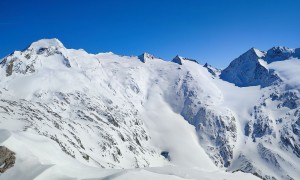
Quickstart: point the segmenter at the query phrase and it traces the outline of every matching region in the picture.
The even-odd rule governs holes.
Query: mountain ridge
[[[290,48],[283,46],[275,46],[270,49],[266,51],[262,51],[257,49],[253,47],[244,53],[244,55],[253,53],[253,55],[257,56],[258,60],[265,57],[267,59],[266,62],[269,63],[276,61],[284,60],[288,59],[292,57],[299,58],[300,56],[300,48]],[[41,39],[32,43],[25,49],[21,51],[17,51],[17,52],[21,52],[32,49],[32,50],[39,51],[37,50],[43,51],[43,49],[53,48],[58,49],[63,48],[61,49],[66,49],[62,42],[58,39],[57,38],[54,38],[50,39]],[[177,61],[174,63],[182,64],[182,62],[180,61],[187,60],[192,61],[198,63],[199,63],[197,60],[184,57],[177,55],[175,55],[177,56],[170,61],[172,62]],[[156,57],[155,56],[147,52],[145,52],[138,56],[137,56],[143,63],[145,58],[153,59]],[[285,57],[280,59],[281,60],[276,60],[276,58],[280,58],[281,55],[285,55]],[[4,56],[1,60],[2,61],[8,56]],[[85,51],[84,49],[80,49],[80,50]],[[12,54],[16,52],[15,50]],[[177,60],[178,58],[180,62]],[[218,67],[213,67],[216,68]],[[223,69],[224,70],[227,68]]]

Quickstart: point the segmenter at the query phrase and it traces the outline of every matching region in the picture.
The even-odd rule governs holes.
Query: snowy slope
[[[0,79],[0,144],[17,153],[15,166],[0,175],[0,179],[90,179],[94,178],[107,179],[198,179],[256,179],[257,177],[283,179],[291,178],[296,179],[300,177],[299,154],[300,150],[299,135],[299,85],[298,81],[299,61],[294,53],[289,60],[284,61],[272,56],[275,60],[265,60],[266,53],[252,49],[230,64],[230,66],[221,72],[211,67],[200,65],[194,60],[177,56],[170,62],[159,59],[148,53],[137,56],[121,56],[110,53],[89,54],[83,50],[66,49],[58,39],[44,39],[31,44],[25,51],[16,51],[1,60]],[[162,152],[169,152],[169,159],[161,155]],[[246,71],[247,77],[241,76]],[[232,82],[243,87],[235,86]],[[298,52],[297,48],[291,52]]]

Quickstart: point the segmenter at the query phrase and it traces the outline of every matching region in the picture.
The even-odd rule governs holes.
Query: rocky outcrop
[[[198,64],[198,61],[193,59],[182,57],[177,55],[175,58],[173,58],[172,62],[176,63],[180,65],[181,65],[185,62],[183,61],[189,61],[194,62]]]
[[[272,118],[265,114],[265,112],[262,106],[254,106],[254,110],[252,116],[253,119],[248,122],[245,127],[245,134],[246,136],[250,136],[250,134],[252,138],[254,142],[256,138],[260,138],[267,135],[271,135],[276,136],[274,130],[274,121]]]
[[[202,67],[205,67],[208,71],[210,73],[214,76],[219,76],[221,72],[221,70],[213,67],[207,63],[204,63],[206,64]]]
[[[141,62],[146,63],[146,61],[155,59],[154,55],[144,52],[144,53],[138,56],[138,58]]]
[[[0,146],[0,173],[3,173],[10,168],[14,166],[16,158],[15,155],[15,153],[4,146]]]

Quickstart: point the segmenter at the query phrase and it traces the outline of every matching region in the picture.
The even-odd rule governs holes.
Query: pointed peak
[[[32,43],[27,49],[32,49],[36,51],[40,50],[42,48],[48,48],[53,47],[60,48],[64,48],[64,46],[58,39],[54,38],[52,39],[42,39]]]
[[[261,58],[265,56],[265,52],[259,50],[259,49],[252,47],[252,48],[248,50],[245,54],[251,54],[249,53],[253,54],[259,58]]]
[[[144,52],[144,53],[138,56],[138,57],[140,60],[141,61],[144,63],[148,60],[155,59],[155,56],[146,52]]]
[[[181,56],[177,55],[175,56],[177,57],[173,58],[172,62],[176,63],[180,65],[182,65],[183,58]]]
[[[210,66],[207,62],[202,66],[207,68],[210,67],[211,67],[211,64]]]
[[[184,61],[191,61],[196,63],[199,64],[196,60],[188,58],[182,57],[178,55],[177,54],[175,58],[173,58],[172,62],[176,63],[180,65],[182,65]]]

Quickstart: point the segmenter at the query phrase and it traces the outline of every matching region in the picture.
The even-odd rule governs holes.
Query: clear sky
[[[224,68],[235,58],[250,48],[255,47],[262,50],[266,50],[274,46],[300,47],[300,0],[104,0],[84,0],[80,1],[74,0],[0,0],[0,54],[1,58],[15,50],[22,50],[32,42],[42,38],[59,38],[67,48],[82,48],[91,53],[106,52],[110,51],[122,55],[138,55],[146,51],[169,61],[178,54],[185,57],[196,59],[201,63],[207,62],[216,67]]]

